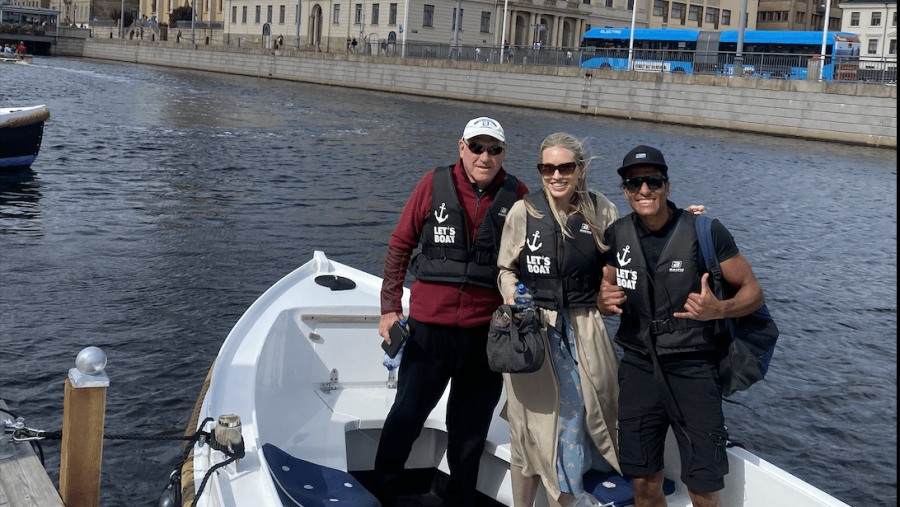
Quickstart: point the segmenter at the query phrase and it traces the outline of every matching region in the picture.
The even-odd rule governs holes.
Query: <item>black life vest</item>
[[[518,180],[510,174],[497,190],[492,203],[479,227],[474,242],[470,241],[465,219],[453,181],[452,166],[435,168],[433,179],[433,193],[431,207],[420,237],[421,250],[412,261],[412,271],[418,280],[449,283],[464,283],[496,289],[498,272],[497,259],[503,226],[509,210],[518,198]]]
[[[574,237],[563,237],[559,224],[554,217],[545,193],[541,191],[524,196],[525,200],[541,213],[542,219],[527,215],[526,222],[526,243],[519,257],[520,279],[532,293],[536,304],[544,308],[555,309],[596,306],[603,266],[603,258],[597,247],[591,229],[579,212],[568,217],[567,225]],[[594,195],[590,194],[591,199],[596,203]]]
[[[696,217],[689,213],[682,213],[670,233],[656,265],[649,271],[637,232],[639,218],[634,212],[614,222],[616,252],[610,252],[615,260],[617,284],[624,290],[627,300],[622,306],[623,311],[615,339],[621,346],[645,354],[649,353],[647,346],[653,334],[658,354],[710,350],[714,348],[712,323],[672,317],[675,311],[682,311],[688,295],[692,292],[699,292],[702,271],[698,261],[698,243],[695,226]]]

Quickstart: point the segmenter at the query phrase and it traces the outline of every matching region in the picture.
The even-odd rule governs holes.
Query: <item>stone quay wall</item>
[[[574,67],[537,66],[312,52],[287,49],[233,48],[211,45],[91,38],[84,41],[82,57],[356,88],[620,118],[784,136],[887,148],[897,148],[897,87],[886,85],[658,73],[622,72]]]

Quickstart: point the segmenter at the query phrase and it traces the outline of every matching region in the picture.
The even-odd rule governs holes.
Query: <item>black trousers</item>
[[[376,493],[384,504],[390,505],[395,497],[399,479],[415,440],[419,437],[426,419],[441,398],[449,382],[451,386],[446,413],[448,436],[447,452],[450,475],[446,500],[464,505],[475,505],[478,470],[493,412],[500,398],[502,387],[502,375],[489,369],[485,350],[488,325],[467,329],[425,324],[409,319],[410,336],[405,346],[400,366],[396,398],[384,424],[375,460],[375,470],[379,484]]]

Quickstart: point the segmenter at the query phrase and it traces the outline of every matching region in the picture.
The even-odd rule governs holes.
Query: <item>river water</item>
[[[47,104],[51,110],[41,153],[30,172],[0,177],[0,397],[33,428],[60,430],[64,378],[81,348],[96,344],[109,354],[106,433],[151,435],[183,430],[209,366],[228,331],[257,295],[319,250],[339,261],[379,275],[387,240],[414,183],[434,165],[451,163],[465,121],[484,114],[500,119],[510,139],[506,166],[534,188],[540,185],[535,166],[540,140],[551,131],[566,130],[585,138],[596,154],[589,182],[627,211],[614,171],[625,152],[638,143],[659,146],[669,161],[673,200],[680,205],[701,202],[730,229],[763,284],[769,306],[782,332],[767,380],[734,397],[747,407],[725,404],[730,435],[750,451],[856,507],[893,506],[897,504],[897,156],[889,150],[610,119],[82,59],[36,58],[33,65],[5,65],[0,71],[0,105]],[[178,458],[178,442],[107,440],[103,446],[102,506],[153,506]],[[59,441],[45,441],[46,468],[58,481]]]

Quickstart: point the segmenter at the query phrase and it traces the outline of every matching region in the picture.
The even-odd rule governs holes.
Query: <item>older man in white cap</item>
[[[380,334],[390,344],[390,327],[404,318],[401,300],[408,268],[414,274],[407,320],[409,337],[403,347],[396,398],[384,425],[375,461],[376,495],[385,507],[393,506],[402,491],[404,465],[427,417],[450,383],[451,389],[447,409],[449,484],[442,494],[444,506],[476,506],[476,485],[479,463],[494,410],[502,392],[502,377],[489,369],[485,349],[491,313],[503,302],[496,288],[498,247],[505,217],[512,204],[527,193],[525,185],[502,168],[506,147],[505,131],[497,120],[481,116],[468,122],[458,143],[458,157],[455,163],[428,171],[416,186],[388,243],[382,286]],[[413,259],[412,252],[421,245],[421,250]]]

